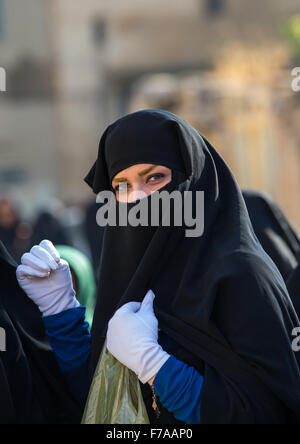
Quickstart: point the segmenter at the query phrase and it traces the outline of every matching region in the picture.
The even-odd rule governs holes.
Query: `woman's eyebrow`
[[[138,173],[139,176],[143,176],[147,174],[157,167],[159,165],[153,165],[149,167],[142,171]]]
[[[128,180],[125,178],[114,178],[112,182],[125,182]]]
[[[152,165],[150,166],[138,173],[138,176],[143,176],[147,174],[157,167],[159,165]],[[129,179],[120,177],[119,178],[115,178],[114,177],[113,182],[125,182]]]

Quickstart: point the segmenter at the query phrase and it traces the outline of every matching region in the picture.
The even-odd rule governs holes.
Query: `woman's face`
[[[143,197],[147,196],[168,184],[172,179],[172,170],[165,166],[149,164],[137,164],[121,171],[112,179],[112,186],[115,192],[117,200],[121,202],[133,202]]]

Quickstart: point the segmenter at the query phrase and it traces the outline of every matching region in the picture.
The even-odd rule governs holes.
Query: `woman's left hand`
[[[151,289],[149,290],[142,303],[134,302],[127,303],[117,311],[109,322],[107,336],[107,347],[110,353],[123,364],[136,373],[141,381],[144,384],[153,378],[166,361],[169,359],[170,355],[164,351],[158,343],[158,321],[154,314],[153,303],[155,296]]]

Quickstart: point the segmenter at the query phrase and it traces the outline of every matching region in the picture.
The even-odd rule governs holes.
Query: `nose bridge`
[[[128,200],[129,202],[143,198],[149,195],[151,192],[147,186],[147,184],[142,181],[140,181],[132,184],[128,194]]]

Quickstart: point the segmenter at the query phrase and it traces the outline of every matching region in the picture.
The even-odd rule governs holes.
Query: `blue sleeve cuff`
[[[166,409],[174,414],[175,418],[188,424],[200,424],[200,408],[201,394],[203,382],[203,377],[193,368],[171,355],[170,357],[158,372],[154,380],[154,388],[156,393],[159,397],[161,403]]]
[[[47,316],[43,316],[43,320],[48,338],[51,346],[56,356],[59,365],[62,372],[67,373],[82,366],[86,362],[90,355],[91,340],[89,328],[89,324],[85,320],[85,314],[86,308],[83,306],[79,306],[54,315]]]

